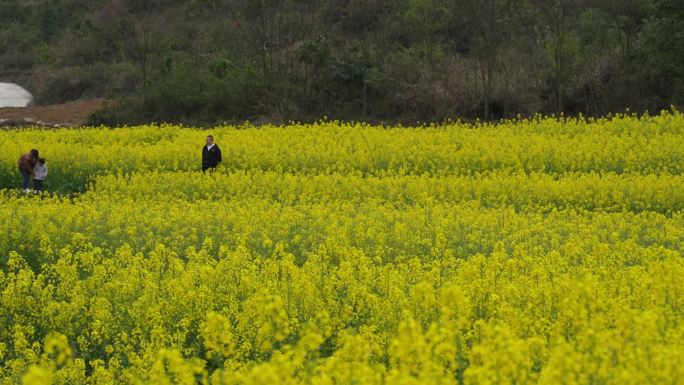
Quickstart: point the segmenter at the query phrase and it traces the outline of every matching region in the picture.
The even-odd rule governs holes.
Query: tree
[[[499,57],[502,47],[511,43],[511,31],[521,6],[520,2],[516,0],[462,0],[462,11],[467,17],[467,24],[469,28],[471,43],[472,53],[479,63],[479,70],[483,93],[484,119],[488,121],[491,117],[490,107],[495,83],[496,69],[499,65]]]
[[[564,110],[564,105],[563,101],[564,93],[564,88],[567,54],[567,45],[572,26],[577,16],[583,8],[587,0],[532,0],[532,3],[537,12],[540,29],[539,30],[542,40],[548,42],[550,46],[552,55],[553,81],[553,104],[556,114],[561,114]]]
[[[109,0],[98,5],[94,24],[100,35],[100,43],[104,46],[114,46],[113,50],[122,54],[123,58],[108,58],[129,60],[139,68],[140,90],[145,100],[151,77],[151,70],[150,66],[153,56],[160,52],[163,41],[161,28],[162,10],[167,9],[172,0]]]
[[[684,104],[684,43],[684,2],[677,0],[654,0],[651,16],[647,20],[644,53],[648,71],[648,79],[656,99],[654,103],[658,108],[667,108],[671,104],[676,104],[680,106]]]

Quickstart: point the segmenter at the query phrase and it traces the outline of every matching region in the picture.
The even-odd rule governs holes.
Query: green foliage
[[[16,78],[29,84],[39,104],[96,96],[121,99],[120,122],[164,121],[208,122],[251,118],[316,120],[322,116],[350,119],[442,120],[455,117],[495,119],[538,113],[566,113],[598,116],[628,108],[634,111],[657,110],[684,105],[684,75],[681,46],[684,12],[682,3],[675,0],[407,0],[390,2],[377,0],[314,1],[160,0],[139,1],[101,0],[84,4],[75,0],[37,0],[29,4],[15,0],[0,3],[0,78]]]
[[[658,0],[653,3],[653,13],[646,26],[646,43],[643,50],[647,53],[643,56],[648,66],[647,73],[653,85],[656,97],[662,100],[668,100],[672,103],[678,105],[684,104],[684,46],[682,42],[684,38],[684,3],[676,0]]]
[[[36,61],[35,61],[37,65],[53,65],[55,62],[55,54],[52,47],[45,43],[42,43],[35,48],[35,53]]]
[[[59,11],[53,2],[49,2],[45,7],[40,10],[39,18],[40,26],[41,36],[43,40],[48,41],[52,40],[55,36],[54,35],[59,31],[60,27],[60,21]]]

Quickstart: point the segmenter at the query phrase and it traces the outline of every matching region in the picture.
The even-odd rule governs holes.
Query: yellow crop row
[[[107,197],[130,198],[139,201],[176,199],[185,201],[204,200],[228,200],[258,198],[290,204],[325,203],[336,201],[359,202],[373,200],[399,205],[415,205],[435,201],[453,203],[475,201],[486,207],[510,206],[517,211],[546,211],[565,208],[610,211],[650,211],[669,213],[684,210],[684,175],[661,175],[576,173],[559,176],[540,173],[522,173],[490,172],[473,176],[388,175],[382,176],[364,176],[359,172],[347,174],[296,174],[257,170],[241,171],[229,173],[217,173],[209,176],[196,172],[139,172],[127,175],[106,175],[95,179],[84,199]]]
[[[306,125],[250,127],[218,127],[210,131],[168,126],[111,129],[29,130],[0,132],[0,186],[17,186],[16,160],[21,154],[36,146],[48,160],[52,175],[47,182],[52,190],[81,191],[98,175],[125,174],[143,170],[172,171],[187,171],[200,169],[199,153],[206,135],[211,132],[215,136],[225,155],[224,170],[256,170],[297,173],[340,173],[359,172],[365,175],[381,176],[387,174],[473,175],[489,171],[530,172],[554,174],[595,172],[599,173],[682,174],[684,169],[684,115],[678,113],[642,118],[623,117],[587,123],[572,121],[563,123],[553,120],[528,121],[476,127],[458,124],[415,129],[374,127],[357,124],[323,123],[311,126]]]

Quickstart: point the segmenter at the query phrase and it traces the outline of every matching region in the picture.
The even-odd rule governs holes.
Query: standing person
[[[206,139],[206,144],[203,148],[202,153],[202,171],[205,172],[208,170],[214,171],[219,164],[220,164],[222,160],[222,156],[221,151],[218,145],[214,143],[214,139],[212,135],[208,135]]]
[[[43,192],[43,185],[44,181],[48,174],[48,169],[46,165],[46,158],[40,158],[37,164],[34,169],[34,193],[39,194]]]
[[[24,193],[30,193],[29,185],[31,176],[35,176],[34,167],[36,166],[39,156],[39,151],[33,148],[30,152],[21,156],[18,161],[19,172],[21,173],[23,180],[22,186]]]

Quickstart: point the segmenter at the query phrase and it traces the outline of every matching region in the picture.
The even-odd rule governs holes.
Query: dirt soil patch
[[[105,103],[105,99],[93,99],[89,100],[77,101],[56,105],[34,106],[18,108],[0,108],[0,121],[17,124],[23,122],[28,124],[33,123],[37,125],[64,126],[75,126],[84,125],[92,114],[103,107]]]

